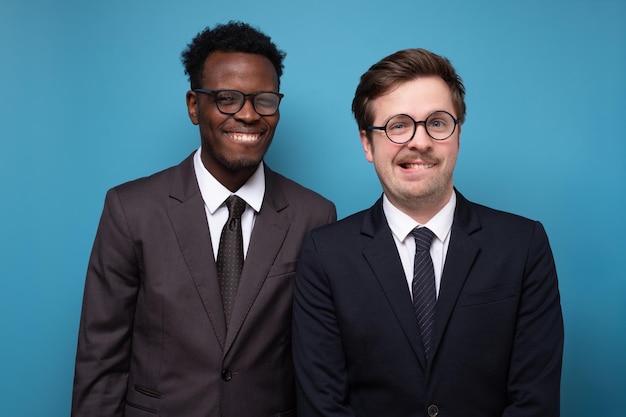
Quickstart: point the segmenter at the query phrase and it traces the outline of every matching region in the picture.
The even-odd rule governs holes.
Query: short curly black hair
[[[283,61],[286,55],[284,51],[278,49],[276,45],[272,42],[270,37],[246,23],[235,21],[230,21],[226,24],[218,24],[212,29],[208,27],[198,34],[187,46],[180,56],[192,89],[202,87],[203,68],[207,57],[212,53],[217,51],[228,52],[240,52],[258,54],[267,57],[275,67],[279,82],[284,68]]]

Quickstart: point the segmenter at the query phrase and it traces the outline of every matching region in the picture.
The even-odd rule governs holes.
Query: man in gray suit
[[[313,228],[336,220],[335,206],[321,196],[270,170],[262,161],[279,120],[279,82],[285,56],[266,35],[244,23],[231,22],[199,33],[181,55],[192,87],[186,96],[189,118],[200,130],[201,147],[177,166],[109,190],[88,267],[79,334],[72,406],[72,416],[169,416],[186,417],[229,416],[295,416],[295,394],[291,347],[292,290],[297,256],[304,234]],[[218,273],[220,234],[232,224],[225,201],[235,194],[246,203],[240,218],[240,243],[245,259],[236,281],[223,286]],[[233,292],[227,297],[225,288],[229,286]]]

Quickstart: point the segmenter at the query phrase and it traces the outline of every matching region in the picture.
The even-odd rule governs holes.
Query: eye
[[[396,134],[404,132],[404,131],[412,129],[413,123],[412,121],[405,117],[395,117],[390,120],[387,124],[386,130],[391,134]]]
[[[265,107],[272,107],[276,105],[276,98],[274,95],[270,94],[260,94],[262,95],[257,95],[255,101],[257,105]]]
[[[387,130],[391,130],[392,131],[405,129],[407,128],[406,124],[399,123],[395,123],[387,126]]]
[[[446,121],[441,119],[435,119],[433,120],[429,120],[429,127],[431,127],[437,129],[444,128],[446,125]]]
[[[231,93],[221,93],[217,95],[216,100],[221,103],[223,104],[227,104],[232,103],[237,101],[237,97]]]
[[[427,118],[427,126],[429,130],[437,132],[441,132],[450,130],[454,128],[454,120],[451,115],[445,112],[436,112]]]

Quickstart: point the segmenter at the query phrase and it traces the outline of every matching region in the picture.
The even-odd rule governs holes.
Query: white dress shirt
[[[196,177],[204,203],[211,239],[215,259],[217,259],[220,238],[223,227],[228,218],[228,209],[224,203],[227,198],[233,193],[216,180],[204,166],[201,160],[201,148],[196,151],[194,158],[194,167]],[[234,193],[248,204],[242,216],[241,221],[243,239],[244,259],[246,255],[255,221],[256,215],[261,210],[265,189],[265,179],[262,161],[255,172],[247,182]]]
[[[383,197],[383,210],[387,219],[388,224],[392,232],[407,280],[409,292],[412,293],[413,270],[415,253],[415,243],[414,239],[410,233],[416,226],[423,226],[429,228],[435,235],[431,245],[430,252],[433,263],[435,278],[436,295],[438,296],[441,283],[441,279],[450,239],[450,233],[456,205],[456,195],[453,191],[449,202],[431,219],[426,224],[421,225],[414,220],[409,216],[394,206],[384,194]]]

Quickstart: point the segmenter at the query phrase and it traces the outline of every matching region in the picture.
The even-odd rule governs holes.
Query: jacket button
[[[429,417],[435,417],[439,414],[439,410],[437,406],[435,405],[430,405],[427,410],[428,414]]]
[[[232,379],[232,373],[230,370],[226,369],[222,371],[221,376],[223,380],[224,381],[228,382],[229,381]]]

